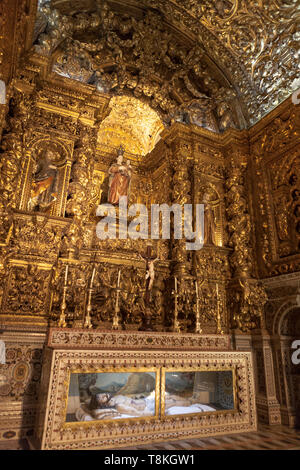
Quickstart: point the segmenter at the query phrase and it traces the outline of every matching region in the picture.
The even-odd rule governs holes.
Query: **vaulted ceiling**
[[[300,0],[138,0],[54,0],[50,1],[40,0],[33,39],[35,52],[52,57],[53,71],[72,79],[95,85],[99,91],[117,95],[130,95],[145,101],[159,114],[165,123],[180,120],[221,132],[229,127],[245,128],[250,126],[275,107],[299,87],[300,19]]]

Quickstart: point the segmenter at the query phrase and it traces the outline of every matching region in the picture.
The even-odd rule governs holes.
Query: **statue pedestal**
[[[145,309],[147,310],[143,316],[142,324],[139,328],[139,331],[149,331],[147,332],[155,331],[155,329],[152,323],[152,312],[150,308],[149,307]]]

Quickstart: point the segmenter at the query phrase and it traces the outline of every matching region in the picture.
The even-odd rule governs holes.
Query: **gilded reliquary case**
[[[97,371],[85,372],[75,370],[69,373],[67,402],[66,403],[65,426],[73,426],[80,423],[85,425],[99,423],[116,420],[149,419],[157,419],[159,415],[160,377],[160,373],[159,369],[151,368],[130,369],[122,368],[117,370],[113,369],[109,370],[105,369]]]
[[[161,393],[161,416],[167,418],[174,416],[193,415],[197,415],[200,413],[223,413],[237,411],[236,382],[236,376],[235,369],[231,368],[215,370],[189,368],[181,369],[168,369],[162,368]]]
[[[248,431],[256,429],[256,408],[252,356],[250,352],[230,351],[206,351],[157,349],[150,346],[146,350],[136,349],[130,350],[118,343],[118,333],[99,333],[99,340],[105,340],[106,348],[95,349],[80,340],[83,350],[78,350],[78,336],[69,334],[66,348],[62,347],[63,338],[57,329],[58,336],[52,336],[51,342],[58,350],[47,347],[39,400],[40,406],[37,418],[34,439],[38,449],[108,449],[143,444],[151,442]],[[127,336],[126,343],[136,344],[136,337]],[[84,335],[90,343],[91,336],[87,330]],[[177,401],[170,404],[170,398]]]

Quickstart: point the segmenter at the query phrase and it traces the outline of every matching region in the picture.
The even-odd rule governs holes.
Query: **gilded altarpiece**
[[[187,338],[183,347],[187,358],[193,341],[200,341],[206,351],[219,341],[223,344],[222,351],[230,351],[228,336],[232,328],[247,329],[260,326],[263,302],[249,292],[249,285],[259,289],[254,272],[250,269],[253,241],[246,231],[251,211],[247,196],[246,174],[248,161],[246,132],[230,131],[222,135],[191,125],[176,122],[163,130],[156,145],[145,155],[132,154],[128,141],[124,157],[132,169],[128,204],[143,203],[149,209],[152,204],[204,204],[207,224],[203,249],[195,252],[185,250],[185,240],[136,238],[99,240],[96,233],[98,203],[107,201],[109,168],[116,162],[118,147],[102,146],[97,133],[110,111],[110,96],[94,91],[90,85],[73,86],[63,78],[55,76],[35,84],[38,75],[47,69],[47,60],[33,57],[22,81],[16,81],[16,89],[2,143],[2,160],[7,166],[3,181],[6,189],[1,201],[3,225],[1,236],[2,261],[1,326],[9,340],[11,331],[26,332],[30,335],[38,334],[40,353],[48,327],[61,326],[62,332],[70,329],[82,331],[84,338],[87,330],[99,335],[116,330],[125,331],[130,339],[134,331],[139,333],[140,353],[145,355],[143,366],[147,366],[144,345],[168,338],[170,351]],[[25,391],[32,382],[32,361],[28,359],[27,373],[22,376],[24,394],[15,394],[16,383],[13,373],[17,360],[5,369],[2,379],[2,406],[9,416],[1,435],[7,432],[20,410]],[[145,259],[157,258],[150,302],[145,306]],[[18,428],[18,435],[31,432],[38,403],[35,394],[26,403],[32,413],[32,422]],[[246,421],[240,429],[255,429],[256,422],[253,413]],[[192,423],[193,435],[197,435],[198,420]],[[210,433],[218,432],[213,422]],[[19,342],[11,344],[17,351]],[[235,426],[221,428],[226,432]]]
[[[0,329],[6,345],[7,360],[0,373],[0,412],[5,417],[0,426],[0,439],[32,435],[36,412],[42,411],[38,400],[42,363],[45,377],[50,371],[50,355],[52,359],[51,387],[42,379],[41,399],[66,396],[62,384],[56,382],[56,371],[65,380],[63,367],[78,367],[79,356],[85,367],[137,367],[163,368],[224,367],[225,362],[242,372],[236,374],[241,387],[240,414],[227,415],[220,425],[212,415],[189,419],[186,429],[173,431],[174,421],[159,423],[165,439],[198,435],[199,425],[210,434],[255,428],[252,367],[249,353],[237,355],[230,349],[253,350],[256,376],[256,400],[259,420],[273,424],[294,424],[298,397],[296,376],[289,368],[290,324],[298,325],[299,289],[300,198],[299,173],[300,108],[288,99],[269,114],[265,115],[292,92],[298,69],[297,7],[272,2],[239,7],[239,2],[205,2],[146,0],[142,4],[122,2],[3,0],[0,6],[0,78],[6,82],[6,104],[0,104],[0,132],[2,137],[0,153]],[[120,145],[125,147],[124,157],[131,174],[128,204],[179,204],[204,204],[206,228],[202,250],[187,252],[184,239],[133,239],[99,240],[96,234],[97,206],[108,199],[109,170],[116,162]],[[109,436],[117,447],[130,443],[134,432],[154,440],[153,423],[141,422],[130,429],[131,435],[123,439],[124,428],[102,427],[102,438],[97,442],[97,428],[91,428],[87,447],[104,445]],[[61,436],[50,433],[54,408],[47,405],[43,447],[54,447],[60,438],[67,447],[73,438],[85,438],[85,432],[61,428]],[[145,268],[155,259],[155,278],[145,306]],[[104,354],[104,363],[99,363],[99,346],[121,347],[121,353]],[[43,358],[42,352],[50,326],[55,333]],[[148,345],[169,349],[160,354]],[[249,48],[249,38],[256,38]]]
[[[270,396],[269,420],[274,423],[280,421],[285,424],[294,425],[299,404],[299,380],[297,372],[291,368],[291,345],[297,334],[298,325],[299,255],[298,190],[299,171],[300,107],[287,100],[250,131],[251,165],[252,187],[254,216],[256,221],[255,228],[257,257],[259,276],[263,278],[263,284],[268,297],[265,307],[265,329],[262,335],[258,334],[254,335],[253,344],[256,351],[258,367],[257,379],[259,386],[258,411],[260,419],[267,421],[265,410],[267,401],[263,396]],[[293,321],[293,328],[285,327]]]

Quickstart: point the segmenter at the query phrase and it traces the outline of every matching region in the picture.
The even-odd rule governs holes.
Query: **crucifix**
[[[146,283],[145,294],[144,299],[145,309],[143,317],[143,323],[139,329],[142,331],[154,331],[152,324],[151,299],[151,292],[153,285],[155,275],[154,264],[158,259],[158,257],[154,258],[151,254],[152,249],[149,244],[147,247],[146,255],[143,256],[139,254],[139,257],[145,261],[146,261],[146,273],[145,277]]]
[[[150,304],[151,298],[151,292],[153,285],[155,275],[154,262],[158,260],[158,256],[154,258],[151,254],[152,249],[150,245],[148,245],[147,248],[146,254],[147,255],[143,256],[139,254],[140,258],[146,261],[146,273],[145,278],[146,282],[145,299],[145,303],[147,307]]]

